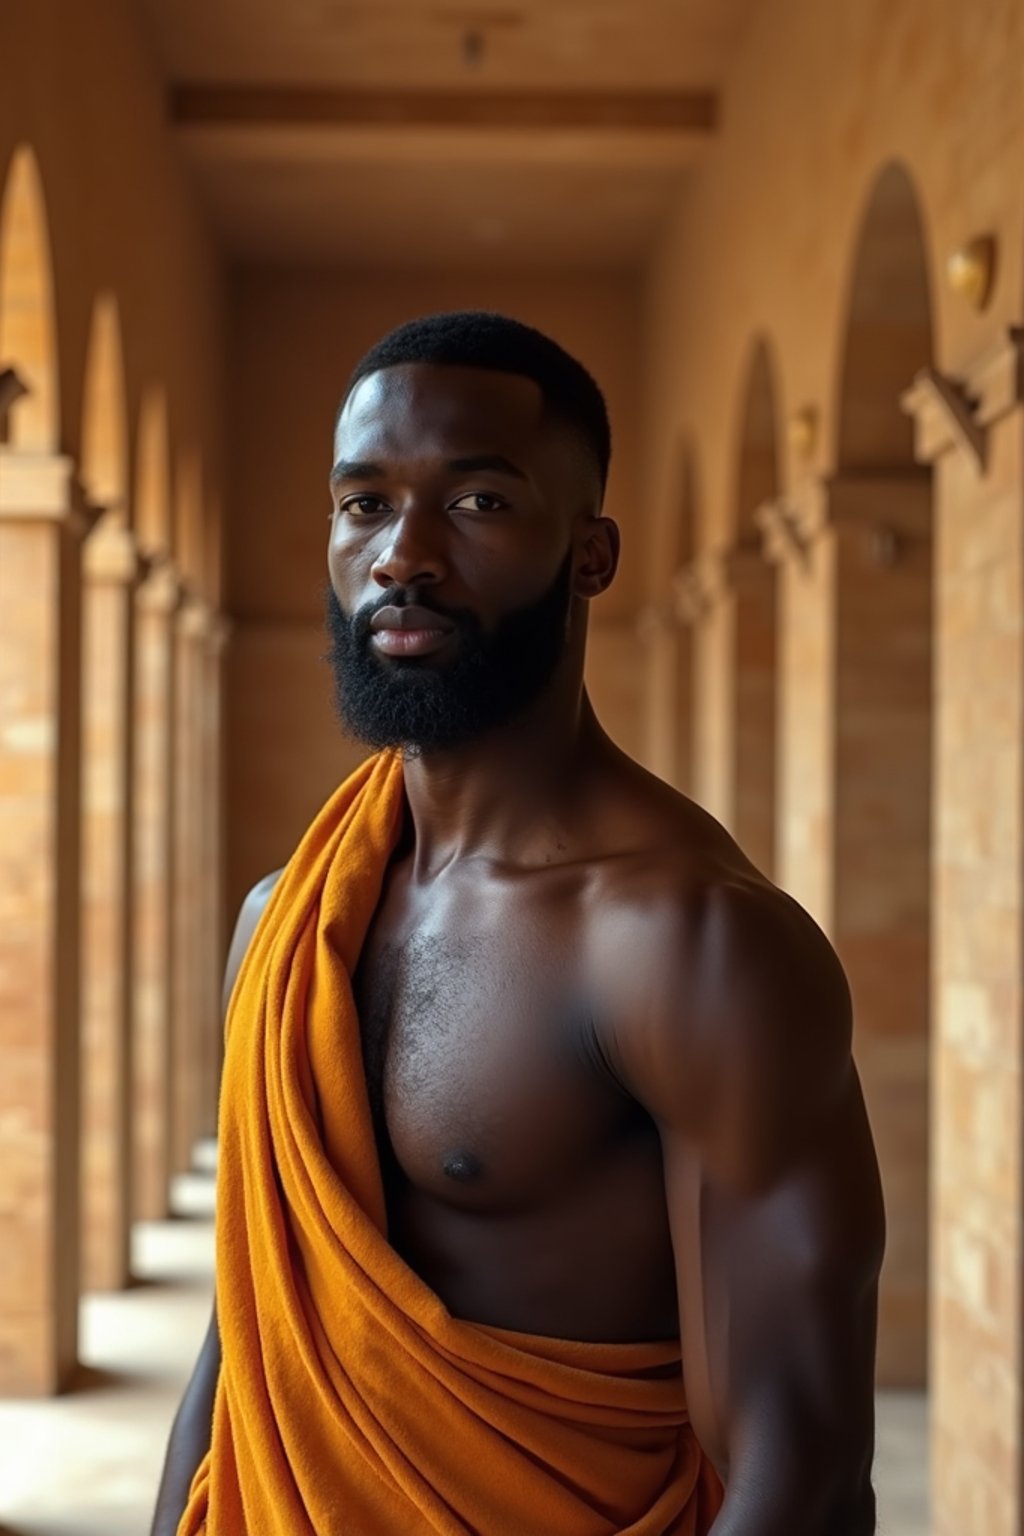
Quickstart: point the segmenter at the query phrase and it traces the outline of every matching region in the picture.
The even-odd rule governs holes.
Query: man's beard
[[[441,751],[463,745],[516,718],[548,685],[566,648],[572,584],[572,553],[571,549],[552,583],[536,602],[504,615],[489,635],[471,612],[424,601],[424,588],[392,587],[348,617],[329,585],[326,594],[326,619],[337,706],[343,726],[352,735],[374,748],[402,747],[410,754]],[[386,661],[373,652],[371,622],[376,611],[388,606],[407,606],[415,603],[428,607],[455,625],[456,652],[452,660],[438,667],[430,658]]]

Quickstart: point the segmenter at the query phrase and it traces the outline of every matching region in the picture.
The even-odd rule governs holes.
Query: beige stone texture
[[[69,463],[26,454],[18,465],[19,450],[0,447],[0,1167],[0,1254],[0,1394],[43,1395],[65,1386],[75,1366],[77,1335],[78,1253],[79,1014],[80,524],[74,515]]]
[[[90,534],[84,549],[82,676],[83,718],[82,763],[82,1145],[81,1154],[83,1283],[91,1290],[115,1289],[128,1283],[132,1195],[132,874],[133,860],[132,789],[134,769],[134,586],[138,558],[122,514],[110,511]]]
[[[133,913],[133,1122],[135,1215],[143,1219],[160,1219],[166,1215],[171,1164],[172,1068],[171,1022],[174,1005],[174,831],[173,814],[175,645],[173,617],[180,601],[180,584],[171,564],[158,564],[137,590],[134,687],[135,737]]]

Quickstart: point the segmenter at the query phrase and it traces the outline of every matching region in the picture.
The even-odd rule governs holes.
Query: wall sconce
[[[967,300],[973,309],[979,312],[985,308],[993,288],[996,263],[996,239],[990,235],[981,235],[973,238],[950,254],[946,266],[947,280],[952,291]]]
[[[794,458],[803,463],[811,459],[816,449],[818,438],[818,413],[814,406],[808,405],[795,412],[789,419],[787,430],[788,442]]]

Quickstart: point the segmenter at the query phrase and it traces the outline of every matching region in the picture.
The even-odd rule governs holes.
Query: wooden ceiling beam
[[[408,128],[545,132],[564,131],[708,135],[718,126],[718,101],[714,92],[696,90],[669,92],[571,91],[429,91],[202,84],[178,84],[170,90],[170,113],[173,123],[190,128]]]

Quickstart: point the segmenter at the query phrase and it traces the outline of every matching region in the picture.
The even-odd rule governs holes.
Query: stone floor
[[[83,1304],[81,1353],[85,1363],[81,1389],[55,1401],[0,1404],[0,1536],[146,1536],[169,1425],[209,1318],[212,1263],[212,1179],[198,1176],[180,1180],[175,1191],[176,1220],[139,1226],[135,1236],[134,1265],[140,1283],[126,1294],[88,1297]],[[879,1401],[879,1445],[876,1471],[880,1536],[927,1536],[924,1398],[915,1394],[884,1394]]]

